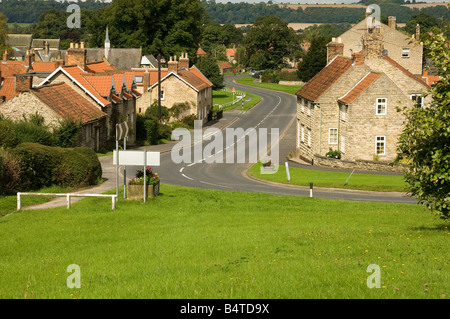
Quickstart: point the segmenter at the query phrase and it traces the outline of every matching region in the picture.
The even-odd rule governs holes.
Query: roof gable
[[[348,104],[352,102],[372,84],[381,75],[382,74],[373,72],[370,72],[365,76],[351,89],[343,96],[340,98],[338,100],[344,103]]]
[[[337,81],[352,65],[352,60],[350,59],[337,56],[326,66],[299,90],[296,95],[304,98],[311,101],[315,101]]]

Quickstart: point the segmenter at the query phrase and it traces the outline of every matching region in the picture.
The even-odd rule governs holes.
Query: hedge
[[[101,179],[102,173],[101,165],[94,151],[88,148],[79,148],[67,149],[63,148],[46,146],[34,143],[21,143],[13,151],[16,156],[20,159],[22,166],[22,190],[33,190],[52,185],[75,187],[82,187],[96,184]]]

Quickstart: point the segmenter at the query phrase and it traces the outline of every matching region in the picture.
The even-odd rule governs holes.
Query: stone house
[[[182,55],[178,62],[173,56],[168,63],[168,68],[161,68],[161,105],[170,109],[176,104],[184,103],[191,106],[178,116],[181,117],[194,114],[199,119],[206,123],[212,106],[212,84],[201,72],[196,66],[189,67],[189,60],[187,53]],[[144,114],[148,107],[152,104],[158,101],[158,69],[140,69],[132,69],[135,73],[138,86],[138,91],[142,94],[142,98],[138,101],[137,108],[138,114]]]
[[[74,90],[67,84],[63,82],[46,85],[35,88],[32,87],[32,80],[33,74],[24,74],[16,75],[15,79],[15,93],[13,97],[4,103],[0,105],[0,113],[7,118],[14,120],[21,120],[28,117],[29,115],[39,113],[44,119],[44,124],[53,129],[57,128],[62,121],[69,119],[79,120],[82,126],[80,135],[74,146],[78,146],[89,147],[96,151],[105,149],[107,141],[107,135],[106,126],[107,114],[100,110],[96,105]]]
[[[230,63],[235,64],[236,62],[236,56],[237,50],[234,44],[233,48],[227,48],[226,50],[226,54],[227,58]]]
[[[87,62],[86,49],[82,46],[76,47],[68,49],[65,59],[65,65],[58,68],[47,77],[46,79],[36,86],[36,88],[52,83],[64,82],[81,95],[86,97],[102,111],[107,114],[107,120],[106,124],[107,132],[107,139],[109,140],[115,137],[115,124],[128,120],[130,131],[127,142],[131,145],[135,144],[136,130],[136,101],[141,95],[137,90],[137,86],[132,72],[127,76],[125,71],[120,71],[104,61],[94,62]]]
[[[427,102],[420,96],[430,87],[423,79],[413,74],[385,53],[381,28],[375,28],[366,32],[362,37],[363,49],[359,52],[353,54],[351,58],[342,56],[336,56],[315,76],[297,92],[297,150],[300,158],[308,162],[313,162],[316,155],[325,156],[330,148],[341,152],[343,160],[369,160],[392,161],[398,156],[396,151],[398,138],[402,131],[404,118],[401,112],[397,112],[397,107],[413,107],[418,100],[423,107]]]
[[[233,66],[228,62],[218,62],[217,64],[219,68],[220,72],[222,75],[226,73],[232,73],[234,70]]]
[[[388,19],[388,26],[380,22],[381,28],[381,32],[379,36],[383,39],[383,48],[388,56],[410,72],[415,75],[421,75],[423,67],[423,44],[414,43],[414,40],[419,40],[420,28],[416,29],[416,34],[408,36],[396,29],[396,17],[390,16]],[[366,18],[345,32],[337,38],[333,38],[331,42],[327,44],[327,64],[337,55],[350,57],[355,53],[360,52],[363,48],[362,38],[368,31]]]

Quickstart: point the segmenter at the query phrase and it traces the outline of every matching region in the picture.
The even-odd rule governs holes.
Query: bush
[[[326,156],[332,158],[341,159],[341,152],[338,150],[334,150],[331,148],[329,148],[329,150],[326,154]]]
[[[144,125],[146,132],[146,141],[152,145],[154,145],[158,143],[158,124],[157,120],[153,119],[146,119],[144,123]]]
[[[71,119],[68,119],[61,121],[60,126],[54,131],[55,145],[56,146],[67,148],[68,147],[73,147],[79,136],[81,132],[82,128],[81,122],[79,120],[78,122]]]
[[[158,106],[157,102],[155,102],[146,110],[145,114],[146,118],[153,118],[157,119],[159,118],[158,114]],[[163,106],[161,106],[161,120],[164,121],[169,121],[170,116],[169,114],[169,110],[167,107]]]
[[[280,72],[279,76],[279,80],[282,81],[300,81],[299,77],[298,76],[297,72]]]
[[[273,83],[278,83],[280,79],[280,72],[277,70],[265,70],[262,75],[261,80],[262,82]]]
[[[22,166],[20,160],[15,156],[9,152],[5,151],[0,151],[0,157],[2,161],[2,171],[0,179],[0,193],[7,195],[12,195],[16,193],[21,190],[22,182],[21,183],[22,170]]]
[[[9,148],[14,148],[18,143],[18,141],[14,130],[11,124],[7,121],[2,120],[4,121],[0,121],[0,148],[8,149]]]
[[[44,126],[34,124],[36,123],[25,121],[21,121],[19,122],[11,123],[11,125],[16,134],[19,143],[36,143],[49,146],[54,146],[54,139],[53,134]]]
[[[170,126],[165,124],[159,124],[158,127],[158,139],[163,139],[170,140],[172,131]]]
[[[33,190],[48,186],[54,185],[74,187],[82,187],[96,184],[102,175],[102,171],[100,163],[94,151],[88,148],[80,148],[68,149],[56,147],[51,147],[33,143],[23,143],[16,147],[14,152],[20,160],[22,169],[21,180],[21,190]]]

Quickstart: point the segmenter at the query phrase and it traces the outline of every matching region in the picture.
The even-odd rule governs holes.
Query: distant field
[[[333,7],[342,8],[340,7],[349,8],[365,8],[368,6],[361,4],[279,4],[278,6],[281,8],[287,7],[288,8],[296,10],[300,7],[304,10],[305,9],[309,7],[315,8],[322,7]],[[433,7],[439,5],[444,5],[449,2],[440,1],[442,2],[430,3],[408,4],[401,5],[411,8],[419,8],[419,9],[427,7]]]
[[[25,27],[31,24],[31,23],[7,23],[8,28],[10,29],[14,28],[14,25],[16,24],[20,27]]]

